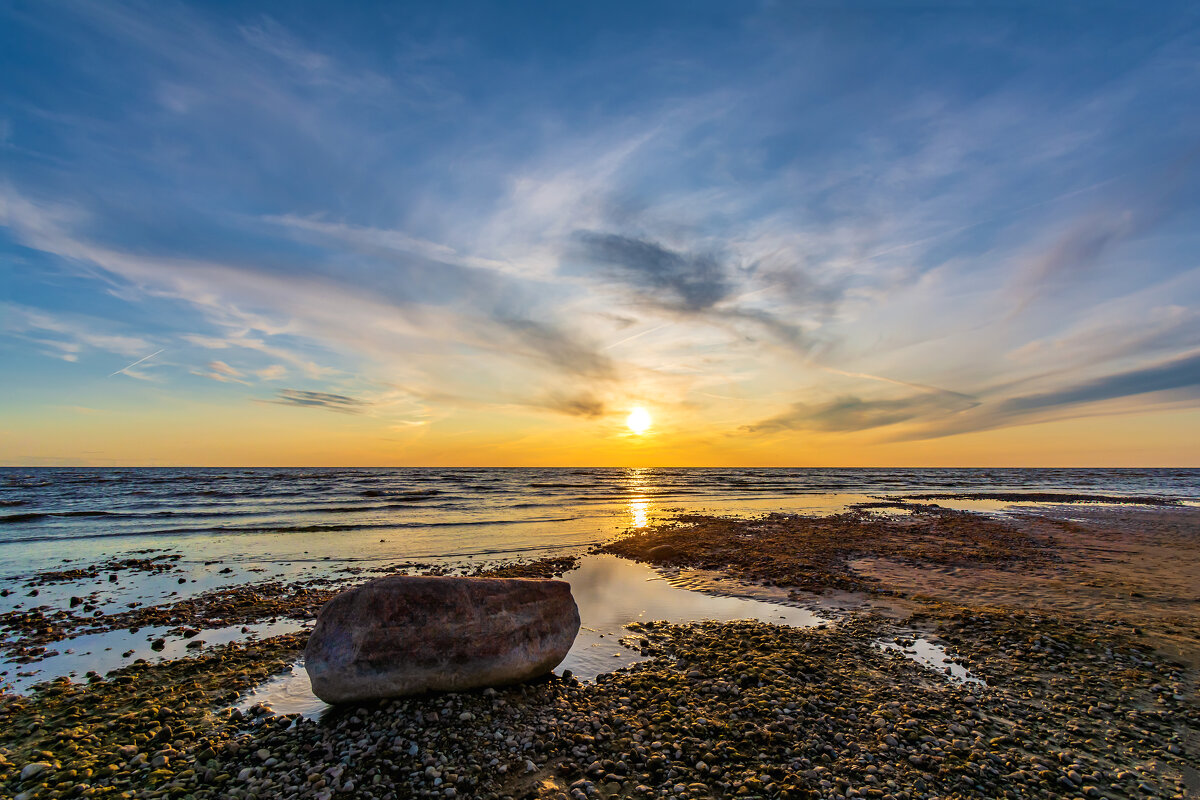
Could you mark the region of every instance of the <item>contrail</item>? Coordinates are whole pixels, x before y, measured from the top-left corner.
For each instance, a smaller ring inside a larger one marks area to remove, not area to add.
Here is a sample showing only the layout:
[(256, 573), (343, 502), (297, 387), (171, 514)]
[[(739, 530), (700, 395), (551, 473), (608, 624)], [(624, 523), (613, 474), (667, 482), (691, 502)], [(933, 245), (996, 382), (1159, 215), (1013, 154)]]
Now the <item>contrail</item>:
[(166, 350), (163, 348), (123, 368), (115, 372), (110, 374), (110, 377), (123, 373), (132, 368), (160, 354)]
[(814, 362), (810, 362), (814, 366), (822, 370), (849, 377), (862, 378), (916, 389), (937, 394), (948, 395), (971, 400), (977, 400), (974, 396), (929, 385), (905, 381), (867, 373), (847, 371)]
[(603, 350), (611, 349), (615, 347), (666, 327), (668, 327), (669, 323), (664, 323), (655, 327), (624, 338), (618, 341), (604, 347)]

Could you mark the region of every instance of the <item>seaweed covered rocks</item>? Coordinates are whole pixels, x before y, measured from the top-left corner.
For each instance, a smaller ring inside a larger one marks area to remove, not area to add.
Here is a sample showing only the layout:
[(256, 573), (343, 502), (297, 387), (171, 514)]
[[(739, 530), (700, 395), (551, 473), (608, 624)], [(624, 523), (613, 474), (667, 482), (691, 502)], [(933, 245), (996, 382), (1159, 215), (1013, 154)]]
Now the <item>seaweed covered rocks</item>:
[(745, 581), (764, 582), (816, 593), (831, 589), (854, 591), (878, 591), (884, 587), (852, 570), (848, 562), (863, 555), (886, 556), (916, 563), (973, 566), (1023, 566), (1045, 560), (1051, 554), (1025, 530), (1007, 522), (933, 506), (912, 506), (902, 518), (858, 510), (822, 517), (775, 513), (754, 520), (698, 515), (680, 515), (670, 522), (640, 529), (597, 548), (601, 552), (667, 566), (716, 570)]
[(407, 576), (389, 576), (340, 593), (322, 608), (306, 649), (306, 664), (315, 694), (330, 704), (415, 694), (433, 690), (460, 690), (513, 683), (546, 674), (564, 659), (579, 630), (580, 617), (568, 583), (554, 580)]

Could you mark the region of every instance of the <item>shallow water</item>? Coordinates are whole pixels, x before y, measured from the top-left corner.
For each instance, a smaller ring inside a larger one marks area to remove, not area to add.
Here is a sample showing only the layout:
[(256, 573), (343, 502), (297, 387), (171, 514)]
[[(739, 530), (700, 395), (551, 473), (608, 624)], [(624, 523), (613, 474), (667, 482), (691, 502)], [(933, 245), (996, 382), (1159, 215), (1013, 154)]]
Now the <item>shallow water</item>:
[[(67, 676), (82, 682), (90, 670), (102, 675), (130, 664), (139, 659), (155, 662), (185, 657), (194, 654), (187, 646), (194, 641), (203, 642), (205, 646), (215, 646), (232, 642), (265, 638), (298, 631), (304, 626), (300, 623), (278, 622), (207, 629), (192, 639), (170, 634), (168, 627), (142, 627), (135, 633), (123, 630), (77, 636), (52, 647), (58, 654), (45, 657), (33, 663), (10, 668), (9, 673), (0, 684), (5, 690), (23, 692), (33, 685), (56, 677)], [(166, 644), (161, 651), (154, 650), (150, 644), (161, 637)]]
[(760, 513), (769, 510), (821, 512), (874, 495), (956, 491), (1026, 491), (1158, 495), (1200, 500), (1200, 470), (998, 469), (316, 469), (0, 468), (0, 562), (18, 566), (36, 560), (59, 561), (62, 541), (72, 540), (72, 555), (79, 558), (135, 548), (172, 546), (222, 555), (296, 563), (334, 557), (465, 558), (590, 543), (619, 527), (638, 527), (672, 509)]
[[(752, 516), (773, 512), (829, 514), (878, 495), (944, 491), (1051, 491), (1200, 498), (1200, 470), (824, 469), (168, 469), (0, 468), (0, 588), (11, 592), (0, 600), (0, 612), (43, 605), (60, 607), (71, 597), (94, 592), (103, 611), (131, 602), (158, 603), (218, 587), (273, 578), (287, 581), (346, 576), (355, 570), (392, 567), (399, 562), (457, 564), (582, 551), (625, 530), (640, 527), (682, 512)], [(39, 597), (29, 599), (24, 579), (34, 573), (85, 566), (147, 550), (180, 555), (179, 570), (166, 575), (121, 574), (114, 584), (107, 577), (39, 587)], [(1023, 503), (937, 501), (949, 507), (998, 513)]]
[[(502, 559), (578, 553), (617, 534), (686, 512), (751, 516), (775, 512), (828, 515), (879, 495), (947, 491), (1044, 491), (1200, 498), (1200, 470), (838, 469), (166, 469), (0, 468), (0, 591), (0, 612), (66, 609), (73, 596), (94, 604), (100, 615), (122, 612), (132, 604), (153, 605), (180, 600), (206, 591), (270, 580), (289, 582), (343, 580), (433, 565), (465, 568)], [(748, 613), (744, 600), (707, 597), (704, 609), (668, 613), (701, 596), (657, 581), (663, 595), (627, 590), (640, 582), (632, 577), (601, 578), (604, 561), (590, 561), (569, 580), (581, 582), (576, 593), (600, 596), (588, 608), (609, 609), (614, 620), (631, 621), (648, 612), (675, 620)], [(97, 634), (51, 645), (60, 655), (28, 666), (0, 661), (0, 689), (64, 674), (106, 671), (138, 657), (159, 658), (147, 649), (149, 629), (136, 635)], [(604, 621), (597, 610), (564, 667), (585, 676), (633, 658), (607, 632), (617, 621)], [(35, 573), (89, 566), (113, 559), (168, 555), (180, 556), (169, 573), (102, 570), (97, 576), (53, 583), (31, 580)], [(1030, 505), (992, 501), (937, 501), (944, 506), (998, 513)], [(241, 627), (201, 635), (212, 643), (238, 638)], [(744, 611), (720, 611), (723, 600)]]
[(987, 684), (981, 679), (973, 675), (963, 666), (951, 660), (943, 647), (920, 636), (911, 636), (903, 644), (893, 641), (879, 640), (874, 645), (885, 651), (896, 653), (937, 673), (953, 682), (983, 687)]

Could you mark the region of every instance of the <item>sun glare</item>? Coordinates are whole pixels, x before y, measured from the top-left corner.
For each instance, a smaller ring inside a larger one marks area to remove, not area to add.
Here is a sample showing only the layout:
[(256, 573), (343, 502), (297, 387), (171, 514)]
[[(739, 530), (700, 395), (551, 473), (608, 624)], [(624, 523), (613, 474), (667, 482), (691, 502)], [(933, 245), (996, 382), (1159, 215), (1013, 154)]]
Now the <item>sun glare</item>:
[(639, 407), (633, 409), (627, 418), (626, 423), (629, 429), (636, 434), (642, 434), (650, 428), (652, 421), (650, 414), (644, 409)]

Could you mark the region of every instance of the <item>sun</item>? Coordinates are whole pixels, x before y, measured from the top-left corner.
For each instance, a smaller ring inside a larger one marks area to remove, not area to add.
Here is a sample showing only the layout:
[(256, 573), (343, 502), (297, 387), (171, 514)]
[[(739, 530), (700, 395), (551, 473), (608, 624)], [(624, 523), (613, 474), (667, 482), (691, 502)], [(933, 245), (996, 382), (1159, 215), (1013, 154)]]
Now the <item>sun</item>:
[(626, 423), (629, 429), (634, 433), (639, 435), (644, 433), (651, 427), (652, 419), (649, 413), (644, 408), (638, 407), (633, 409), (626, 419)]

